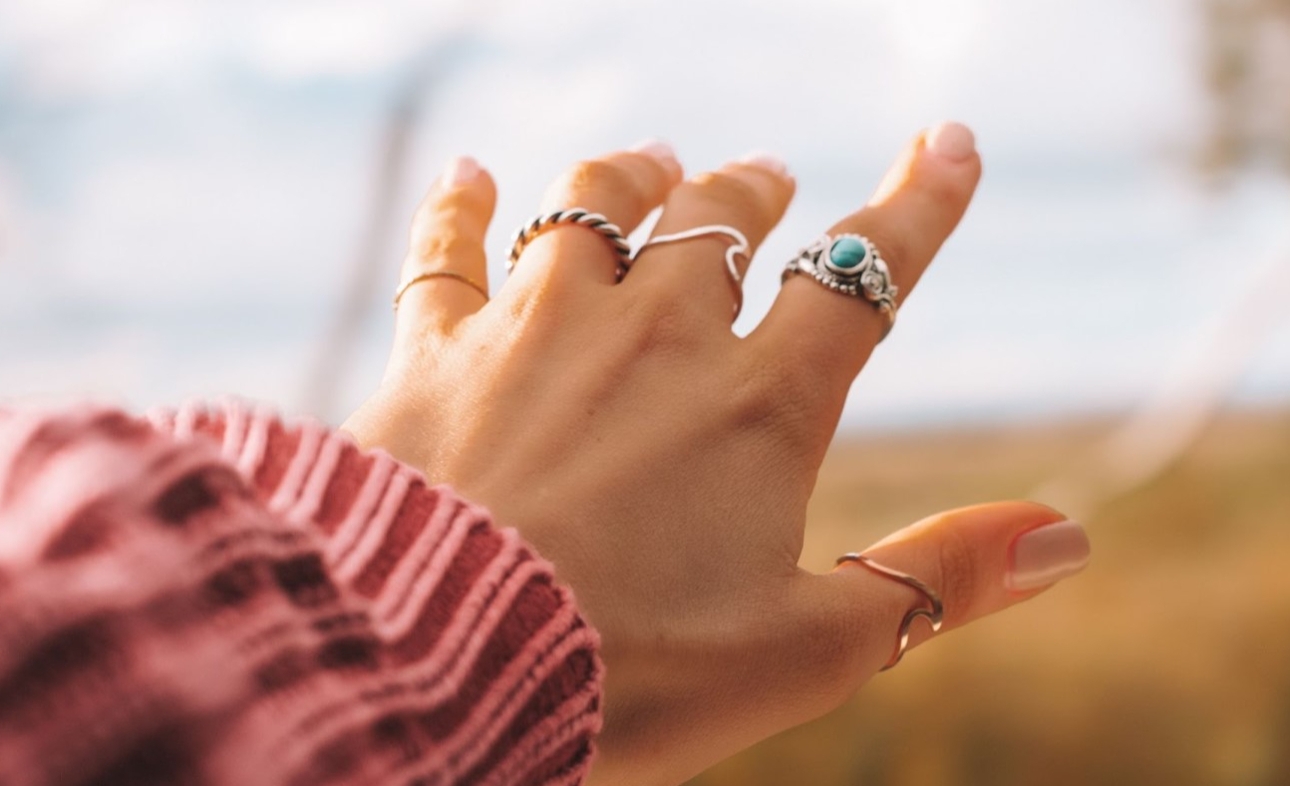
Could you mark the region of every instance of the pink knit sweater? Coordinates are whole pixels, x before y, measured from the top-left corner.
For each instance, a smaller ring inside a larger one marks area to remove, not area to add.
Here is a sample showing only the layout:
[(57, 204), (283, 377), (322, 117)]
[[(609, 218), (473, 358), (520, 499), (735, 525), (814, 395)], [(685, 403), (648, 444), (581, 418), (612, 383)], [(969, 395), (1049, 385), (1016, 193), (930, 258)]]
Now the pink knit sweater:
[(192, 406), (143, 421), (103, 407), (32, 413), (0, 409), (0, 784), (7, 786), (338, 784), (574, 784), (584, 779), (600, 724), (601, 674), (597, 638), (553, 573), (510, 529), (495, 529), (487, 513), (380, 452), (363, 453), (347, 437), (310, 422), (286, 424), (268, 412), (228, 404), (213, 410)]

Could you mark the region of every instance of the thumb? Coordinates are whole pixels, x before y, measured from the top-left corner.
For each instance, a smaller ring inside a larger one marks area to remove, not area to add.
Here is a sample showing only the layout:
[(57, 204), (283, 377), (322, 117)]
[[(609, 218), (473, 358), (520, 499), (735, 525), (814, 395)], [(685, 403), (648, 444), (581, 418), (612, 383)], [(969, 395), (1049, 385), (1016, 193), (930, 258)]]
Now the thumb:
[[(1005, 502), (969, 507), (937, 514), (890, 535), (862, 554), (882, 566), (916, 578), (939, 595), (944, 607), (942, 633), (1026, 600), (1085, 567), (1089, 558), (1089, 543), (1083, 527), (1049, 507), (1027, 502)], [(845, 640), (836, 644), (851, 656), (855, 677), (861, 681), (890, 662), (897, 651), (899, 633), (906, 614), (916, 608), (930, 608), (928, 597), (908, 584), (857, 562), (843, 562), (827, 575), (813, 577), (817, 591), (813, 607), (847, 623), (837, 627)], [(910, 649), (933, 635), (927, 619), (915, 619), (910, 626)]]

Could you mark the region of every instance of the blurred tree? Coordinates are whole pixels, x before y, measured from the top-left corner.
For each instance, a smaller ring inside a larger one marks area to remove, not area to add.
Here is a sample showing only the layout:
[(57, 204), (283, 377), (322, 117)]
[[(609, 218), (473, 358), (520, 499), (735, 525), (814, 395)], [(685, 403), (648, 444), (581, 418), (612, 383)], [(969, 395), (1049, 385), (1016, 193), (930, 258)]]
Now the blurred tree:
[(371, 202), (341, 296), (329, 319), (329, 325), (305, 374), (299, 408), (336, 424), (343, 420), (339, 393), (347, 373), (354, 367), (363, 325), (375, 310), (389, 303), (377, 294), (395, 280), (389, 272), (391, 238), (402, 238), (404, 219), (396, 218), (412, 147), (436, 88), (468, 60), (480, 28), (487, 24), (500, 0), (465, 0), (457, 5), (462, 13), (454, 19), (451, 15), (438, 32), (408, 64), (407, 73), (393, 94), (377, 146)]
[(1249, 167), (1275, 166), (1290, 174), (1290, 0), (1205, 0), (1206, 81), (1213, 105), (1212, 124), (1202, 149), (1201, 162), (1206, 172), (1221, 178)]
[[(1290, 295), (1290, 251), (1272, 252), (1266, 263), (1251, 266), (1247, 281), (1227, 299), (1220, 301), (1183, 344), (1189, 348), (1172, 370), (1161, 372), (1159, 387), (1101, 442), (1061, 474), (1047, 480), (1030, 495), (1090, 520), (1104, 507), (1157, 479), (1180, 459), (1230, 399), (1231, 392), (1288, 316), (1284, 304)], [(1290, 177), (1290, 0), (1201, 0), (1206, 49), (1205, 74), (1212, 105), (1211, 123), (1201, 147), (1201, 170), (1220, 184), (1247, 170), (1279, 170)]]

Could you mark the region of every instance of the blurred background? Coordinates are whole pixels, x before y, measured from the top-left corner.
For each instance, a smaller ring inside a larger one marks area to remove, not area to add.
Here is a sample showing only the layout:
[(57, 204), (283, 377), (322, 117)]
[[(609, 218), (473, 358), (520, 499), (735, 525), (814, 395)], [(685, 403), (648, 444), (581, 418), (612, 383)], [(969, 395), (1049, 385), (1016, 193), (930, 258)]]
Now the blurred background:
[(510, 229), (532, 213), (547, 182), (571, 160), (658, 136), (673, 143), (692, 172), (762, 148), (783, 156), (799, 179), (799, 198), (752, 268), (740, 333), (759, 321), (776, 293), (779, 262), (863, 200), (910, 134), (944, 118), (962, 119), (976, 129), (987, 171), (976, 203), (855, 389), (814, 499), (804, 563), (825, 570), (831, 558), (938, 509), (997, 497), (1032, 496), (1083, 518), (1095, 543), (1088, 574), (1035, 602), (921, 650), (834, 714), (769, 741), (695, 779), (694, 786), (737, 784), (1290, 784), (1290, 374), (1290, 0), (812, 0), (522, 1), (518, 0), (5, 0), (0, 3), (0, 397), (30, 401), (97, 396), (136, 408), (229, 392), (338, 422), (377, 384), (391, 327), (389, 304), (411, 209), (449, 156), (473, 153), (498, 177), (502, 195), (489, 244), (496, 287)]

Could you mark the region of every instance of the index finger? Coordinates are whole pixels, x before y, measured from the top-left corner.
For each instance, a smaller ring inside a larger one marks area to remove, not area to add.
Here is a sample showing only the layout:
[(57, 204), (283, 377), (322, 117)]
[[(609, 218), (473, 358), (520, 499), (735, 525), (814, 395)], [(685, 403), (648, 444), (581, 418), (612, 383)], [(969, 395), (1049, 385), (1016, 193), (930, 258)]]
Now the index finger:
[[(849, 233), (868, 237), (886, 262), (900, 295), (906, 297), (965, 214), (980, 177), (981, 164), (971, 131), (955, 122), (919, 135), (898, 160), (866, 206), (837, 223), (828, 233), (832, 236)], [(749, 337), (758, 351), (782, 358), (819, 383), (811, 387), (823, 397), (817, 402), (835, 415), (827, 430), (831, 433), (850, 386), (888, 327), (886, 317), (866, 299), (831, 291), (807, 275), (795, 275), (787, 280), (767, 317)]]

